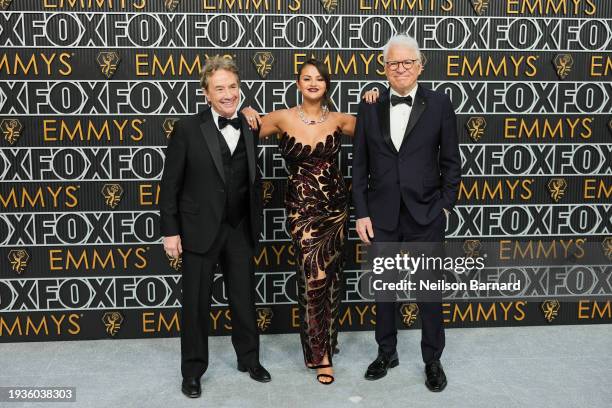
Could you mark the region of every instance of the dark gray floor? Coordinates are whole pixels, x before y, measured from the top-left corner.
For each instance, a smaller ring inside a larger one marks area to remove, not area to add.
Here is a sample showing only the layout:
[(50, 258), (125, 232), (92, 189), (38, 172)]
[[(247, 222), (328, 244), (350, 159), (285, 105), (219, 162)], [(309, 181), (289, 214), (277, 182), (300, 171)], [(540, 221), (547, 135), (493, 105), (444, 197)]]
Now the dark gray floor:
[(609, 408), (612, 404), (612, 325), (458, 329), (447, 330), (447, 345), (442, 361), (449, 380), (448, 388), (440, 394), (430, 393), (423, 384), (424, 377), (419, 348), (420, 332), (413, 330), (400, 332), (399, 348), (400, 365), (379, 381), (370, 382), (363, 379), (363, 373), (376, 351), (372, 332), (340, 333), (341, 353), (335, 359), (337, 379), (332, 386), (316, 384), (313, 372), (304, 368), (298, 335), (262, 335), (262, 362), (274, 376), (271, 383), (260, 385), (235, 369), (235, 357), (228, 337), (214, 337), (210, 342), (212, 360), (208, 371), (203, 378), (203, 397), (197, 400), (188, 400), (180, 393), (179, 339), (117, 340), (1, 344), (0, 386), (77, 386), (77, 402), (66, 404), (32, 403), (28, 404), (0, 403), (2, 407), (34, 406), (51, 407), (273, 407), (449, 407), (491, 408), (496, 407), (570, 407)]

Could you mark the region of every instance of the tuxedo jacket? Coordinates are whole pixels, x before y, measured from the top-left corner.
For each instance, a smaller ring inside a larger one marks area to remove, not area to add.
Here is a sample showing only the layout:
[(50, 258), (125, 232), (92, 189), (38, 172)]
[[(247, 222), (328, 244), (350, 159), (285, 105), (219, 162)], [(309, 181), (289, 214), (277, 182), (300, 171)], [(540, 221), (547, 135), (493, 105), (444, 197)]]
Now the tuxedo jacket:
[[(182, 248), (202, 254), (208, 250), (216, 237), (223, 219), (226, 202), (226, 178), (217, 127), (214, 120), (209, 106), (200, 113), (181, 119), (175, 123), (166, 152), (166, 156), (160, 188), (159, 206), (161, 222), (161, 236), (181, 235)], [(241, 136), (245, 143), (249, 177), (249, 213), (246, 218), (249, 223), (250, 237), (254, 246), (258, 241), (263, 217), (261, 199), (261, 182), (257, 166), (257, 139), (250, 129), (244, 117), (239, 113), (241, 121)]]
[(385, 230), (394, 230), (398, 223), (401, 199), (417, 223), (424, 226), (432, 222), (445, 208), (451, 210), (456, 202), (461, 173), (461, 166), (455, 113), (449, 97), (443, 93), (425, 89), (422, 85), (418, 85), (409, 119), (399, 151), (392, 142), (390, 128), (390, 89), (383, 92), (377, 103), (371, 104), (362, 101), (359, 106), (355, 135), (352, 171), (352, 195), (357, 218), (370, 217), (374, 225)]

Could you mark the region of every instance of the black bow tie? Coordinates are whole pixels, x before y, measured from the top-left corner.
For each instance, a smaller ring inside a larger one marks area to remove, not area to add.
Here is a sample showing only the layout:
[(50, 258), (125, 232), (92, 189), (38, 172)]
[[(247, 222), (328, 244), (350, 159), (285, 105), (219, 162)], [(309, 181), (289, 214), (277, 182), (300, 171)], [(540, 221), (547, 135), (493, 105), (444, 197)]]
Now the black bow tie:
[(230, 125), (234, 127), (236, 129), (240, 129), (241, 121), (240, 123), (240, 118), (238, 117), (231, 119), (221, 116), (219, 116), (219, 122), (218, 120), (219, 128), (219, 129), (223, 129), (227, 126)]
[(412, 96), (408, 95), (409, 96), (402, 97), (395, 95), (391, 95), (391, 99), (390, 99), (392, 106), (396, 106), (395, 105), (404, 103), (408, 105), (408, 106), (412, 106), (413, 103)]

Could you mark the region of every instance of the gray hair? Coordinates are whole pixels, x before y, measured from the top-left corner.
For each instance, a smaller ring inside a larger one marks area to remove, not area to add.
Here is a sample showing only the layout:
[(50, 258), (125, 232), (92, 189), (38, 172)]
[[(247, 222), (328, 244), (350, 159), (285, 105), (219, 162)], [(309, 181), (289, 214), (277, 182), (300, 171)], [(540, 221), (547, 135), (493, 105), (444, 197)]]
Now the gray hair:
[(402, 46), (416, 51), (419, 61), (421, 61), (421, 54), (418, 42), (413, 37), (406, 33), (398, 34), (391, 37), (386, 44), (383, 49), (383, 53), (384, 61), (386, 62), (389, 51), (392, 46)]
[(219, 55), (215, 55), (207, 59), (206, 63), (200, 72), (200, 84), (203, 89), (207, 89), (208, 83), (209, 78), (218, 70), (225, 70), (234, 73), (238, 78), (238, 82), (240, 85), (240, 80), (239, 71), (238, 67), (233, 59)]

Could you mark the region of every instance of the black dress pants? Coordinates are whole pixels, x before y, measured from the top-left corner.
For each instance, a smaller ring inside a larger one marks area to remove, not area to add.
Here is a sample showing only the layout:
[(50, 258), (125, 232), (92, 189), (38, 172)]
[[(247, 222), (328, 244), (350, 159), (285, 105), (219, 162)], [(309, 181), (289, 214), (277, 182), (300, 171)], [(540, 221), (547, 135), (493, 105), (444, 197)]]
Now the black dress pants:
[[(420, 225), (416, 222), (402, 202), (400, 209), (400, 215), (397, 228), (392, 231), (384, 230), (374, 227), (374, 242), (442, 242), (444, 238), (446, 217), (443, 211), (431, 224), (424, 226)], [(442, 306), (440, 302), (426, 301), (428, 302), (417, 302), (422, 324), (421, 350), (423, 361), (427, 364), (440, 358), (445, 345), (445, 337), (442, 312)], [(379, 353), (390, 356), (396, 352), (397, 340), (397, 329), (396, 325), (397, 309), (397, 302), (376, 302), (376, 325), (375, 334), (379, 349)]]
[(204, 254), (183, 250), (182, 277), (181, 351), (181, 370), (183, 377), (202, 377), (208, 366), (208, 336), (210, 325), (210, 308), (213, 279), (218, 264), (223, 275), (230, 308), (232, 332), (231, 338), (237, 357), (238, 362), (248, 367), (252, 367), (259, 363), (259, 337), (256, 323), (253, 258), (253, 248), (248, 235), (248, 217), (234, 227), (226, 223), (222, 224), (212, 247)]

